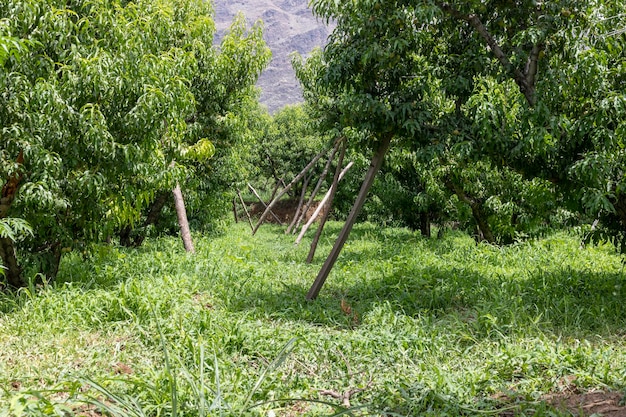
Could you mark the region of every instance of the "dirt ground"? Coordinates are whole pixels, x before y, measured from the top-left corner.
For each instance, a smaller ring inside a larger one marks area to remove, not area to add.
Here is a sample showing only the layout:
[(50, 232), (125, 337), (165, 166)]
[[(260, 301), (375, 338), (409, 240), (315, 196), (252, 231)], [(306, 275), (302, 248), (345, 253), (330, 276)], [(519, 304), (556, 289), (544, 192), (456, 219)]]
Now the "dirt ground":
[[(281, 200), (272, 208), (272, 212), (277, 216), (275, 218), (271, 213), (267, 216), (265, 221), (271, 223), (278, 223), (278, 218), (282, 224), (289, 224), (292, 220), (298, 206), (298, 200), (288, 199), (290, 200)], [(260, 203), (254, 203), (248, 206), (248, 209), (251, 216), (258, 219), (266, 208)], [(308, 221), (313, 214), (317, 207), (318, 202), (314, 202), (311, 207), (307, 211), (305, 221)], [(320, 218), (324, 213), (326, 209), (325, 207), (320, 214)], [(245, 221), (245, 217), (242, 217), (240, 212), (240, 219)]]
[(624, 397), (623, 393), (615, 392), (593, 391), (585, 393), (575, 393), (567, 392), (555, 394), (551, 394), (544, 397), (545, 400), (556, 408), (569, 411), (575, 416), (580, 417), (598, 416), (611, 417), (626, 417), (626, 406), (624, 403)]
[[(562, 378), (560, 391), (544, 395), (539, 400), (544, 402), (559, 410), (568, 413), (576, 417), (626, 417), (626, 400), (623, 392), (605, 391), (598, 390), (594, 391), (583, 392), (574, 384), (575, 376)], [(502, 401), (503, 408), (508, 410), (499, 414), (500, 417), (514, 417), (519, 414), (514, 409), (507, 409), (509, 405), (515, 405), (515, 399), (506, 394), (502, 393), (493, 397)]]

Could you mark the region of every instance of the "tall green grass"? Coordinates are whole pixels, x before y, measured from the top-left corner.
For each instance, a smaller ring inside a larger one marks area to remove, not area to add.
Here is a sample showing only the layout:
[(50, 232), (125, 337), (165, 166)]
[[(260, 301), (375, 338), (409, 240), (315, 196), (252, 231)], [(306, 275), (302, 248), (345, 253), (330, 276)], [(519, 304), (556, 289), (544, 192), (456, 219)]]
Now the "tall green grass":
[[(543, 394), (565, 390), (625, 390), (626, 371), (625, 310), (626, 291), (622, 258), (609, 246), (581, 247), (578, 236), (560, 232), (548, 237), (501, 248), (476, 242), (461, 233), (449, 233), (441, 240), (429, 240), (405, 229), (382, 229), (370, 224), (357, 225), (318, 300), (306, 303), (305, 294), (341, 226), (330, 222), (318, 249), (318, 258), (310, 265), (304, 264), (309, 242), (294, 248), (292, 236), (285, 236), (280, 228), (265, 225), (253, 238), (244, 224), (235, 225), (221, 236), (195, 236), (197, 254), (186, 254), (177, 238), (153, 239), (137, 251), (102, 245), (85, 254), (72, 253), (63, 261), (58, 281), (52, 285), (24, 290), (0, 298), (0, 415), (59, 415), (96, 410), (118, 416), (361, 415), (497, 415), (507, 410), (524, 415), (566, 415), (542, 401)], [(324, 394), (329, 390), (341, 395), (352, 390), (348, 408), (341, 400)]]

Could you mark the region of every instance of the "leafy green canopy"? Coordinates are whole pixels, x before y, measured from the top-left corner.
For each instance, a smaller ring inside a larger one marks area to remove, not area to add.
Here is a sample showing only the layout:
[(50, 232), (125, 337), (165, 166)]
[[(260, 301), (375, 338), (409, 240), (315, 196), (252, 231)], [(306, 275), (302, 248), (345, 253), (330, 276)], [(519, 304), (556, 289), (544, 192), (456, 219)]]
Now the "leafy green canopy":
[[(540, 177), (551, 181), (568, 196), (573, 208), (590, 214), (602, 216), (614, 235), (626, 229), (626, 195), (623, 182), (624, 77), (624, 55), (626, 16), (624, 5), (606, 1), (580, 2), (566, 0), (551, 2), (497, 0), (487, 1), (393, 1), (371, 0), (345, 2), (318, 0), (311, 3), (316, 14), (337, 21), (337, 27), (325, 52), (297, 65), (311, 104), (318, 106), (320, 118), (336, 129), (354, 128), (371, 132), (375, 138), (390, 132), (403, 141), (395, 145), (433, 153), (441, 164), (463, 170), (481, 166), (510, 167), (529, 178)], [(463, 178), (462, 172), (451, 173), (457, 178)]]
[(61, 248), (106, 237), (118, 226), (136, 222), (159, 190), (168, 189), (191, 173), (194, 164), (204, 164), (215, 152), (215, 136), (209, 137), (209, 130), (250, 93), (251, 86), (269, 58), (269, 52), (260, 38), (260, 25), (248, 34), (240, 17), (219, 49), (213, 46), (214, 26), (209, 3), (201, 0), (140, 0), (132, 2), (109, 0), (70, 1), (48, 0), (8, 0), (0, 4), (0, 169), (0, 183), (9, 184), (13, 179), (19, 188), (13, 195), (16, 199), (5, 199), (0, 214), (24, 219), (34, 227), (34, 237), (26, 242), (26, 251), (58, 254)]

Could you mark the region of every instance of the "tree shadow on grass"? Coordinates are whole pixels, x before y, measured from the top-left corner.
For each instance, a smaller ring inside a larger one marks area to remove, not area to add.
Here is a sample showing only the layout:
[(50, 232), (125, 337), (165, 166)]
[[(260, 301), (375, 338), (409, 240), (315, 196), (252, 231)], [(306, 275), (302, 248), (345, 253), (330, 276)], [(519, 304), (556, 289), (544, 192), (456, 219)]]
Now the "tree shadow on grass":
[[(346, 247), (317, 300), (310, 302), (305, 301), (306, 293), (315, 276), (310, 276), (310, 283), (303, 283), (304, 278), (294, 279), (279, 276), (276, 283), (257, 285), (252, 281), (237, 296), (232, 298), (228, 307), (234, 311), (248, 311), (260, 317), (271, 317), (339, 328), (352, 328), (382, 304), (389, 305), (398, 314), (410, 317), (427, 317), (442, 322), (462, 320), (470, 327), (475, 336), (489, 337), (494, 331), (503, 334), (516, 331), (543, 330), (560, 334), (613, 336), (623, 334), (626, 323), (626, 309), (621, 307), (626, 297), (626, 279), (623, 273), (598, 271), (566, 265), (542, 269), (540, 265), (531, 271), (522, 271), (514, 275), (491, 273), (460, 263), (446, 265), (445, 256), (457, 256), (459, 241), (452, 235), (450, 239), (428, 240), (406, 229), (381, 229), (367, 226), (355, 229), (354, 240), (361, 243)], [(416, 251), (429, 252), (428, 256), (443, 257), (444, 261), (431, 265), (406, 262), (397, 253), (398, 242), (405, 244), (416, 243)], [(386, 263), (387, 267), (374, 272), (359, 265), (366, 264)], [(316, 271), (325, 259), (319, 255), (314, 262)], [(470, 252), (475, 244), (466, 240), (461, 242)], [(359, 316), (359, 320), (346, 312), (346, 306)], [(366, 242), (383, 242), (377, 245)], [(326, 248), (320, 253), (328, 253)], [(331, 234), (337, 231), (331, 228)]]
[(377, 281), (345, 286), (328, 284), (318, 299), (310, 302), (305, 301), (307, 289), (298, 284), (283, 283), (241, 291), (240, 296), (232, 300), (228, 308), (237, 311), (250, 311), (262, 317), (278, 317), (282, 320), (302, 321), (320, 325), (352, 327), (355, 322), (345, 318), (348, 314), (342, 306), (342, 302), (363, 317), (383, 303), (390, 305), (397, 313), (411, 317), (430, 316), (436, 320), (451, 316), (470, 321), (476, 321), (477, 330), (484, 326), (480, 320), (488, 321), (502, 333), (525, 326), (540, 326), (555, 332), (563, 331), (607, 336), (621, 334), (626, 323), (626, 310), (622, 308), (626, 295), (624, 277), (620, 274), (598, 273), (568, 270), (550, 273), (538, 272), (523, 280), (512, 282), (503, 279), (496, 281), (471, 271), (428, 267), (413, 271), (410, 276), (405, 272), (383, 277)]

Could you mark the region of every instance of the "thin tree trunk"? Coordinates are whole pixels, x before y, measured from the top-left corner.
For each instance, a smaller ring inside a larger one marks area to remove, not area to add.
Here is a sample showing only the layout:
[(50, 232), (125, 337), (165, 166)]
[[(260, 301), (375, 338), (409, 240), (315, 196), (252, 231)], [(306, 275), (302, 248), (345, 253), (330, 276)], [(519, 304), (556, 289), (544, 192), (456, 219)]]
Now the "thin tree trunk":
[(124, 225), (119, 231), (119, 242), (121, 246), (127, 247), (131, 247), (132, 245), (131, 238), (130, 238), (132, 230), (133, 230), (131, 226), (129, 225)]
[(300, 215), (294, 218), (288, 229), (286, 233), (291, 233), (292, 230), (298, 228), (301, 222), (305, 217), (314, 200), (315, 197), (321, 188), (324, 181), (329, 170), (331, 164), (334, 159), (335, 155), (338, 150), (341, 143), (342, 142), (338, 141), (333, 148), (320, 177), (310, 197)]
[[(146, 218), (142, 225), (144, 228), (157, 223), (161, 213), (168, 199), (169, 193), (161, 192), (157, 194), (157, 195), (154, 201), (150, 204)], [(125, 226), (119, 231), (120, 245), (127, 247), (138, 247), (142, 245), (146, 237), (145, 230), (139, 230), (135, 236), (131, 237), (133, 229), (130, 225)]]
[(283, 188), (269, 204), (257, 223), (252, 232), (253, 236), (255, 234), (269, 213), (271, 209), (286, 192), (309, 171), (326, 152), (327, 151), (323, 151), (316, 155), (302, 171), (287, 185)]
[(234, 217), (235, 223), (238, 223), (239, 221), (238, 213), (237, 212), (236, 201), (236, 197), (233, 197), (232, 204)]
[(250, 214), (249, 213), (247, 207), (239, 190), (237, 190), (237, 193), (240, 201), (243, 207), (251, 229), (253, 229), (253, 226)]
[(542, 43), (533, 44), (523, 71), (513, 65), (509, 57), (502, 49), (495, 38), (491, 34), (482, 22), (477, 14), (465, 14), (453, 7), (450, 3), (446, 2), (436, 1), (437, 6), (450, 15), (457, 19), (466, 21), (471, 25), (485, 42), (506, 71), (511, 73), (513, 79), (517, 84), (521, 93), (524, 95), (529, 106), (534, 107), (536, 103), (535, 93), (539, 58), (541, 51), (545, 49), (545, 45)]
[[(247, 185), (248, 187), (263, 206), (267, 209), (267, 205), (262, 199), (255, 189), (248, 183)], [(270, 209), (270, 212), (277, 222), (282, 225), (283, 224), (280, 218), (278, 218), (276, 214)]]
[(329, 201), (324, 203), (327, 207), (326, 211), (321, 218), (315, 235), (311, 243), (309, 252), (305, 263), (311, 263), (314, 257), (318, 243), (324, 228), (326, 222), (330, 214), (332, 203), (336, 194), (339, 182), (352, 165), (354, 163), (350, 162), (340, 173), (341, 166), (342, 166), (346, 148), (346, 143), (345, 141), (338, 159), (338, 163), (330, 190), (327, 194), (327, 200)]
[[(14, 242), (7, 237), (0, 237), (0, 258), (5, 269), (4, 273), (8, 284), (13, 287), (17, 288), (27, 286), (21, 275), (21, 269), (18, 262), (15, 251)], [(22, 179), (22, 174), (19, 172), (14, 172), (7, 180), (0, 191), (0, 219), (5, 218), (8, 214), (16, 195)], [(16, 160), (17, 165), (22, 165), (24, 161), (23, 152), (20, 151)]]
[(174, 198), (175, 207), (179, 224), (181, 236), (182, 242), (183, 240), (184, 247), (187, 252), (195, 253), (195, 249), (192, 240), (183, 197), (182, 191), (178, 182), (176, 186), (172, 191)]
[[(164, 192), (159, 192), (155, 199), (150, 206), (147, 216), (143, 224), (143, 228), (153, 225), (157, 224), (161, 213), (164, 207), (168, 200), (169, 194)], [(134, 246), (137, 247), (141, 246), (146, 237), (146, 231), (144, 230), (134, 238), (133, 243)]]
[[(19, 172), (16, 172), (9, 176), (6, 182), (3, 186), (0, 192), (0, 219), (6, 217), (11, 206), (17, 194), (18, 189), (20, 185), (21, 181), (23, 175)], [(23, 152), (21, 150), (15, 162), (20, 165), (24, 162)]]
[(495, 239), (487, 220), (483, 212), (482, 202), (468, 196), (463, 189), (452, 180), (447, 180), (446, 185), (458, 196), (460, 200), (464, 202), (470, 206), (473, 216), (477, 224), (480, 233), (483, 239), (490, 243), (494, 243)]
[[(323, 198), (318, 205), (316, 209), (305, 225), (302, 228), (300, 233), (295, 241), (295, 245), (299, 244), (310, 226), (317, 218), (322, 210), (326, 206), (330, 207), (334, 198), (336, 190), (337, 189), (333, 190), (333, 187), (335, 179), (334, 179), (330, 189), (327, 192)], [(350, 162), (340, 173), (337, 182), (341, 181), (349, 169), (351, 168), (354, 163)], [(330, 210), (326, 210), (326, 214), (328, 214)], [(342, 166), (338, 165), (337, 170)], [(326, 215), (323, 217), (327, 217)]]
[(364, 204), (368, 193), (383, 162), (394, 134), (390, 133), (383, 137), (373, 157), (369, 168), (356, 200), (350, 213), (331, 251), (316, 278), (306, 297), (309, 300), (316, 299), (322, 287), (339, 255)]
[(61, 242), (56, 242), (48, 246), (40, 255), (43, 259), (42, 263), (39, 270), (41, 277), (46, 277), (49, 282), (53, 281), (56, 277), (58, 273), (59, 268), (62, 255)]
[(423, 212), (421, 213), (420, 214), (420, 230), (422, 235), (426, 237), (431, 237), (431, 227), (430, 216), (429, 212)]
[(5, 269), (4, 274), (8, 284), (12, 287), (18, 288), (25, 287), (26, 283), (21, 275), (21, 269), (19, 266), (15, 252), (14, 244), (11, 239), (4, 237), (0, 237), (0, 258), (2, 259), (2, 263)]

